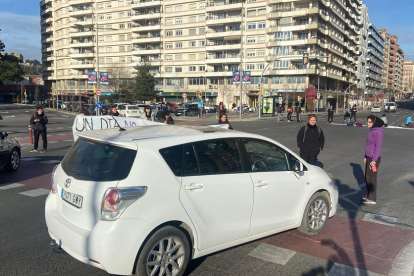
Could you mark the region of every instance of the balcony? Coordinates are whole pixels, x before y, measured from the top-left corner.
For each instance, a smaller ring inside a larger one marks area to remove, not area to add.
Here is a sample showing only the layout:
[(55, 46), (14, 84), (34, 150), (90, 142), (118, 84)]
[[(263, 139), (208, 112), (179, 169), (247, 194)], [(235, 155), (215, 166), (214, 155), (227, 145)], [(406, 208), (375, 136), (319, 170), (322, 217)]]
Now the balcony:
[(311, 44), (317, 44), (318, 42), (318, 38), (309, 38), (311, 39), (305, 38), (304, 39), (297, 37), (292, 37), (294, 38), (290, 38), (272, 39), (266, 43), (266, 46), (267, 48), (279, 46), (293, 46)]
[(302, 53), (295, 51), (294, 52), (279, 54), (281, 53), (276, 54), (274, 53), (269, 54), (265, 57), (265, 61), (283, 60), (290, 60), (299, 61), (303, 61), (303, 53)]
[(71, 31), (70, 34), (71, 37), (83, 37), (88, 36), (86, 37), (91, 37), (93, 36), (93, 32), (91, 31)]
[(92, 7), (88, 7), (90, 8), (80, 9), (74, 9), (71, 11), (69, 11), (69, 15), (72, 16), (77, 16), (93, 14), (93, 10)]
[(45, 7), (45, 9), (41, 11), (40, 15), (49, 14), (47, 13), (52, 13), (53, 11), (52, 7)]
[(159, 55), (162, 49), (161, 47), (157, 48), (133, 48), (132, 50), (132, 54), (135, 55), (152, 55), (156, 54)]
[(95, 0), (70, 0), (70, 3), (68, 4), (73, 5), (84, 4), (93, 3), (91, 4), (95, 3)]
[(295, 68), (291, 69), (273, 69), (269, 71), (269, 75), (306, 75), (317, 74), (317, 72), (316, 68), (306, 69), (298, 69)]
[(161, 14), (158, 10), (158, 12), (150, 13), (145, 13), (141, 14), (137, 13), (131, 17), (132, 22), (133, 21), (146, 20), (153, 19), (157, 19), (161, 18)]
[(224, 3), (208, 2), (206, 9), (207, 12), (221, 11), (232, 10), (241, 10), (242, 6), (242, 0), (234, 0), (232, 1), (227, 1)]
[(232, 16), (226, 15), (223, 17), (209, 15), (206, 20), (206, 24), (207, 26), (216, 25), (226, 24), (230, 23), (241, 22), (242, 20), (242, 18), (241, 13), (240, 15), (236, 15)]
[(235, 36), (233, 37), (238, 37), (239, 40), (242, 32), (240, 30), (234, 31), (215, 31), (211, 30), (206, 33), (206, 38), (210, 39), (215, 38), (230, 37)]
[(134, 0), (131, 5), (131, 9), (132, 7), (133, 9), (147, 7), (160, 6), (162, 5), (162, 1), (156, 0)]
[(153, 24), (143, 25), (137, 24), (136, 27), (131, 28), (132, 32), (139, 32), (150, 31), (161, 30), (161, 26), (160, 23), (155, 23)]
[(75, 52), (68, 55), (72, 58), (91, 58), (95, 57), (95, 53), (93, 52), (87, 52), (79, 53)]
[(41, 30), (42, 35), (43, 34), (48, 33), (52, 33), (53, 32), (53, 28), (51, 27), (47, 27), (49, 28), (45, 28)]
[(160, 35), (156, 36), (150, 35), (142, 35), (138, 36), (133, 36), (132, 39), (132, 43), (135, 44), (145, 43), (152, 42), (161, 42), (161, 37)]
[(72, 61), (70, 68), (71, 66), (71, 68), (82, 69), (94, 69), (94, 65), (93, 62), (85, 63), (87, 62), (80, 62)]
[(241, 46), (240, 41), (236, 42), (238, 43), (227, 43), (225, 42), (221, 44), (222, 43), (207, 43), (206, 47), (206, 51), (210, 51), (225, 50), (240, 50)]
[(240, 55), (230, 55), (228, 56), (224, 56), (220, 57), (216, 56), (208, 56), (206, 60), (206, 63), (209, 64), (236, 64), (240, 63)]
[(274, 9), (267, 15), (267, 19), (277, 18), (284, 17), (299, 17), (308, 15), (317, 14), (319, 13), (319, 8), (315, 7), (317, 8), (288, 8), (278, 9)]
[(92, 19), (93, 18), (87, 18), (89, 19), (79, 20), (71, 20), (70, 23), (71, 26), (79, 25), (84, 26), (89, 26), (94, 25), (94, 23)]
[(266, 33), (270, 34), (273, 33), (281, 31), (293, 31), (308, 30), (312, 30), (322, 26), (317, 22), (313, 22), (313, 23), (306, 24), (296, 23), (280, 24), (276, 25), (272, 25), (267, 28), (266, 29)]
[(80, 41), (72, 41), (70, 44), (70, 46), (74, 48), (75, 47), (94, 47), (95, 42), (91, 41), (84, 42)]

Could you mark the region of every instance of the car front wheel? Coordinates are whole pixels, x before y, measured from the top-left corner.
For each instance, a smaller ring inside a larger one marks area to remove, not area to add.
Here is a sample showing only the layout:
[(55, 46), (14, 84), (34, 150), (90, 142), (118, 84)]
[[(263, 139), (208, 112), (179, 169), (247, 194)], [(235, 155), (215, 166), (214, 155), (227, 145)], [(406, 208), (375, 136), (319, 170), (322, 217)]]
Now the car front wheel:
[(10, 155), (9, 160), (6, 166), (5, 165), (5, 170), (9, 172), (13, 172), (17, 170), (20, 164), (20, 155), (17, 149), (13, 149)]
[(329, 217), (330, 207), (329, 203), (329, 199), (326, 193), (315, 193), (310, 199), (305, 209), (301, 226), (297, 229), (302, 232), (309, 235), (314, 235), (322, 231), (326, 224)]
[(140, 255), (139, 255), (136, 267), (136, 275), (167, 275), (180, 276), (184, 274), (190, 258), (190, 245), (188, 239), (184, 233), (178, 229), (172, 226), (167, 226), (160, 229), (153, 234), (146, 243), (143, 248)]

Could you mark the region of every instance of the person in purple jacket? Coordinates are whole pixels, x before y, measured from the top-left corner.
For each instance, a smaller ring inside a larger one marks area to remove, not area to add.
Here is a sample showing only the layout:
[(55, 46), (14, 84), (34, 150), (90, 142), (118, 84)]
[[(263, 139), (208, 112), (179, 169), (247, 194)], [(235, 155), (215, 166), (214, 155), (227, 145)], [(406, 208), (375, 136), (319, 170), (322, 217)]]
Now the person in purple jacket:
[(369, 115), (367, 118), (367, 125), (369, 129), (365, 150), (365, 156), (364, 160), (365, 166), (365, 178), (367, 190), (367, 196), (362, 198), (362, 203), (366, 204), (375, 205), (377, 200), (376, 196), (377, 184), (377, 179), (378, 169), (380, 164), (381, 158), (381, 149), (383, 138), (383, 128), (384, 122), (379, 118), (373, 115)]

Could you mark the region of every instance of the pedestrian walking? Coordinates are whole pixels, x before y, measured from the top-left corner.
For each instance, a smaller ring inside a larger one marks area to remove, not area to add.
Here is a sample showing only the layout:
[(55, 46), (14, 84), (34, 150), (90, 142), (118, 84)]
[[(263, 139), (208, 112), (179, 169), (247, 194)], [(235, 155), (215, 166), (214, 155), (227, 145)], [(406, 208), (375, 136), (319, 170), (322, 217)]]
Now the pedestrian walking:
[(329, 105), (328, 110), (328, 119), (327, 123), (333, 123), (333, 118), (334, 110), (332, 105)]
[(369, 132), (367, 136), (365, 151), (365, 156), (364, 160), (365, 166), (365, 179), (367, 191), (367, 196), (362, 197), (362, 203), (372, 205), (376, 204), (377, 199), (376, 195), (377, 185), (377, 179), (378, 171), (381, 159), (381, 150), (383, 138), (383, 129), (382, 127), (384, 124), (383, 120), (373, 115), (369, 115), (367, 118), (367, 127), (369, 128)]
[(229, 122), (226, 114), (221, 114), (219, 119), (218, 124), (226, 124), (228, 125), (228, 129), (232, 129), (231, 130), (233, 129), (230, 123)]
[(301, 122), (302, 121), (301, 118), (301, 113), (302, 111), (300, 106), (299, 104), (296, 108), (296, 110), (297, 122)]
[(280, 104), (279, 103), (277, 104), (276, 105), (277, 121), (278, 122), (282, 121), (281, 120), (281, 113), (282, 113)]
[(291, 119), (293, 111), (292, 107), (288, 107), (287, 112), (287, 121), (290, 122), (291, 122)]
[(382, 114), (381, 121), (382, 119), (384, 123), (384, 127), (388, 127), (386, 115), (384, 114)]
[(321, 128), (316, 125), (317, 121), (316, 115), (312, 114), (308, 116), (308, 123), (299, 130), (297, 137), (297, 144), (300, 149), (300, 157), (311, 165), (315, 165), (317, 157), (320, 152), (324, 147), (325, 140), (323, 132)]
[(43, 148), (41, 152), (42, 153), (46, 152), (47, 148), (47, 134), (46, 134), (48, 119), (44, 112), (42, 107), (37, 107), (36, 113), (34, 113), (30, 120), (30, 124), (32, 125), (33, 134), (34, 138), (34, 148), (29, 152), (37, 152), (39, 140), (39, 137), (41, 134), (43, 143)]
[(220, 102), (219, 105), (219, 117), (220, 119), (221, 115), (225, 113), (225, 110), (223, 102)]
[(354, 104), (351, 109), (351, 120), (354, 119), (354, 122), (357, 122), (356, 116), (357, 112), (357, 108), (356, 104)]

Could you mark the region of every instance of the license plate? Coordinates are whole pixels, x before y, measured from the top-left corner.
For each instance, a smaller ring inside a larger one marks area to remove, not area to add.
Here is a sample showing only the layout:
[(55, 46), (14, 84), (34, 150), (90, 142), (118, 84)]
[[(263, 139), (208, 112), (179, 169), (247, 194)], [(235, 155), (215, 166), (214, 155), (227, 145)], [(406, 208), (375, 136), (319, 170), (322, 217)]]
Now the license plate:
[(66, 191), (63, 188), (62, 191), (61, 196), (63, 200), (76, 207), (80, 209), (81, 207), (82, 209), (83, 197)]
[(132, 113), (137, 113), (137, 111), (132, 111)]

